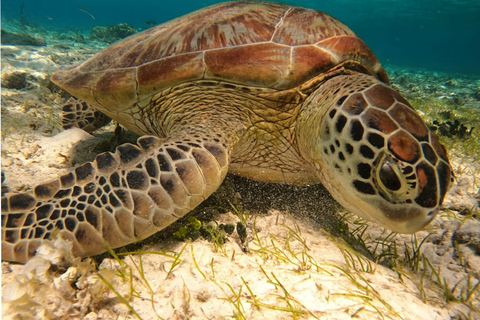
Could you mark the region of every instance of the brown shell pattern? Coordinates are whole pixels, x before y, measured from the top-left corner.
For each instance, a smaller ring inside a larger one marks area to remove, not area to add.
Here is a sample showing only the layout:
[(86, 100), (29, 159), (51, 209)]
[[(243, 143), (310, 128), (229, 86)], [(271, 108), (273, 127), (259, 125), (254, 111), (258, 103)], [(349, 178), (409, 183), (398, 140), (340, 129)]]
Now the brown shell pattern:
[(203, 79), (218, 80), (244, 85), (277, 89), (281, 90), (295, 87), (345, 61), (351, 60), (359, 62), (382, 81), (388, 82), (386, 74), (371, 50), (348, 28), (333, 18), (321, 12), (272, 3), (252, 2), (232, 2), (209, 7), (171, 21), (125, 39), (103, 50), (85, 62), (57, 72), (52, 76), (52, 81), (73, 95), (98, 107), (114, 111), (123, 110), (138, 102), (172, 86), (185, 82)]

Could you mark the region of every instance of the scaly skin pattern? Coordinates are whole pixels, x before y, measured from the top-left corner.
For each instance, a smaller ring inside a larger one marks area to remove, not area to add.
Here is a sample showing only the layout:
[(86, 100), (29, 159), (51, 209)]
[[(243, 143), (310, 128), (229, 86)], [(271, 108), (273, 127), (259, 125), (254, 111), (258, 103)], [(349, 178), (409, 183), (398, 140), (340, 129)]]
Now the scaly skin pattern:
[(2, 199), (2, 258), (5, 260), (25, 262), (34, 254), (37, 247), (54, 233), (73, 242), (73, 253), (77, 256), (90, 256), (143, 239), (167, 226), (190, 211), (217, 189), (227, 173), (229, 153), (226, 143), (217, 137), (211, 138), (207, 135), (194, 133), (188, 138), (177, 136), (166, 140), (151, 136), (140, 137), (137, 145), (125, 144), (118, 147), (115, 153), (104, 153), (97, 156), (94, 162), (77, 167), (73, 172), (51, 182), (35, 187), (32, 193), (14, 195)]
[(95, 109), (90, 106), (85, 102), (72, 97), (65, 103), (62, 109), (62, 127), (65, 129), (76, 127), (90, 133), (106, 125), (111, 122), (111, 119), (106, 116), (102, 113)]
[[(115, 44), (83, 63), (58, 72), (51, 78), (55, 83), (73, 95), (142, 136), (136, 145), (128, 144), (119, 146), (115, 153), (104, 153), (59, 179), (35, 187), (32, 192), (9, 195), (2, 199), (2, 260), (26, 262), (46, 239), (59, 236), (71, 241), (75, 256), (90, 256), (143, 239), (164, 228), (193, 209), (217, 189), (228, 172), (260, 181), (301, 185), (322, 183), (339, 203), (356, 214), (396, 231), (410, 233), (421, 229), (435, 217), (451, 183), (452, 173), (445, 150), (405, 99), (388, 86), (388, 78), (375, 56), (347, 27), (323, 13), (271, 3), (249, 2), (234, 2), (211, 7), (136, 35)], [(66, 105), (67, 124), (96, 129), (105, 120), (81, 116), (86, 104), (74, 102)]]

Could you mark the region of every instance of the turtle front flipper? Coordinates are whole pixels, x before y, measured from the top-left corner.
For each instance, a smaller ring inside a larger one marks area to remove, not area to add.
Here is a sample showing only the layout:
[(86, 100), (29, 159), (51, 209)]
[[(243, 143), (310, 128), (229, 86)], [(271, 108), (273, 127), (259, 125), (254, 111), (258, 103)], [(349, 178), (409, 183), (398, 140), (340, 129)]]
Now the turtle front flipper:
[(173, 138), (166, 140), (151, 136), (140, 137), (137, 145), (125, 144), (118, 147), (115, 153), (102, 153), (96, 157), (95, 161), (83, 165), (54, 181), (35, 187), (32, 193), (14, 194), (2, 199), (2, 260), (24, 262), (34, 255), (37, 248), (55, 232), (63, 238), (73, 242), (73, 254), (77, 256), (90, 256), (105, 252), (107, 248), (117, 248), (145, 238), (164, 228), (193, 209), (217, 189), (228, 171), (229, 151), (225, 144), (216, 139), (193, 137), (189, 139)]
[(67, 129), (74, 127), (80, 128), (89, 133), (101, 128), (111, 122), (111, 118), (110, 118), (101, 112), (92, 107), (87, 103), (77, 98), (71, 97), (65, 104), (62, 109), (62, 128)]

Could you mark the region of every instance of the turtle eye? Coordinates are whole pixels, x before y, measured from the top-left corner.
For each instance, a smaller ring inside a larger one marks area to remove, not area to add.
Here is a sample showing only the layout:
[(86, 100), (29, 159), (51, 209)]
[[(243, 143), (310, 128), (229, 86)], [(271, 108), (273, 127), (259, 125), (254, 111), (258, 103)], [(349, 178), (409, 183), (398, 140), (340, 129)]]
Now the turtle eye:
[(401, 184), (400, 179), (397, 174), (395, 169), (396, 165), (387, 160), (382, 164), (380, 169), (379, 172), (379, 178), (384, 187), (392, 191), (397, 191), (401, 188)]
[(412, 201), (412, 198), (416, 193), (417, 186), (415, 182), (415, 177), (405, 176), (412, 171), (406, 167), (402, 169), (402, 163), (386, 153), (382, 153), (376, 161), (377, 165), (375, 170), (374, 179), (376, 185), (379, 191), (380, 195), (391, 202), (399, 203)]

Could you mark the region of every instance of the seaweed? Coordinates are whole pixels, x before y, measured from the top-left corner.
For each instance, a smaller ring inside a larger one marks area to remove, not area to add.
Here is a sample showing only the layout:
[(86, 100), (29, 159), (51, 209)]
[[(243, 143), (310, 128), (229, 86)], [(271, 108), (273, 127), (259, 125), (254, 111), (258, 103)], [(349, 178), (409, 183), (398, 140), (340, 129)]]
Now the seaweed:
[(449, 120), (441, 122), (437, 120), (433, 120), (432, 125), (430, 125), (430, 129), (435, 132), (439, 135), (450, 138), (457, 138), (462, 139), (466, 138), (471, 137), (474, 127), (468, 127), (462, 123), (458, 119), (454, 119), (456, 120), (450, 121)]
[(136, 30), (133, 25), (129, 25), (125, 23), (123, 23), (113, 26), (104, 27), (100, 26), (95, 26), (92, 30), (90, 34), (89, 38), (106, 42), (111, 43), (129, 36), (136, 33)]

